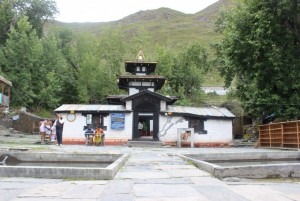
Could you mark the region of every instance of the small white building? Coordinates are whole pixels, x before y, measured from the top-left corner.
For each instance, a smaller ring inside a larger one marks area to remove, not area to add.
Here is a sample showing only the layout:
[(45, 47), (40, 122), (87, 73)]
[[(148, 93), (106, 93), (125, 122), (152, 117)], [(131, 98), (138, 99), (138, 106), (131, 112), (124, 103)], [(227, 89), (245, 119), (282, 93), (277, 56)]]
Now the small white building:
[(202, 87), (202, 89), (206, 94), (211, 93), (217, 93), (215, 94), (223, 96), (226, 95), (229, 91), (229, 89), (224, 87)]
[[(138, 60), (133, 62), (129, 61), (125, 62), (126, 71), (132, 73), (132, 75), (119, 76), (119, 88), (127, 90), (128, 95), (123, 95), (109, 96), (107, 99), (110, 105), (92, 105), (66, 104), (59, 107), (54, 111), (61, 114), (65, 119), (65, 123), (63, 133), (63, 139), (64, 143), (84, 143), (84, 132), (83, 128), (88, 125), (95, 127), (100, 126), (104, 128), (105, 132), (105, 143), (117, 145), (125, 144), (130, 140), (135, 140), (139, 141), (146, 140), (160, 141), (164, 144), (176, 144), (178, 137), (178, 130), (183, 129), (194, 128), (194, 142), (195, 146), (211, 146), (226, 145), (230, 143), (232, 139), (232, 122), (234, 115), (225, 108), (209, 107), (189, 107), (173, 105), (177, 98), (164, 96), (154, 92), (164, 86), (165, 78), (161, 76), (148, 74), (155, 72), (156, 62), (144, 62), (144, 60)], [(144, 125), (142, 129), (138, 127), (139, 123)]]

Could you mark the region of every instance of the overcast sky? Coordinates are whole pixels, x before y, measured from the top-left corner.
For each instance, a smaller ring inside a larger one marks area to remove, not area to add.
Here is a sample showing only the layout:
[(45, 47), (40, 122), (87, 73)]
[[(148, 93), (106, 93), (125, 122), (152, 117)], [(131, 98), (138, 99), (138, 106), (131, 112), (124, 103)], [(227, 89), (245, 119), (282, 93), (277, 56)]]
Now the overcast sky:
[(64, 22), (102, 22), (113, 21), (121, 19), (124, 17), (142, 10), (147, 10), (156, 9), (161, 7), (165, 7), (173, 9), (188, 14), (193, 14), (197, 12), (218, 1), (219, 0), (56, 0), (58, 9), (60, 13), (56, 15), (56, 20)]

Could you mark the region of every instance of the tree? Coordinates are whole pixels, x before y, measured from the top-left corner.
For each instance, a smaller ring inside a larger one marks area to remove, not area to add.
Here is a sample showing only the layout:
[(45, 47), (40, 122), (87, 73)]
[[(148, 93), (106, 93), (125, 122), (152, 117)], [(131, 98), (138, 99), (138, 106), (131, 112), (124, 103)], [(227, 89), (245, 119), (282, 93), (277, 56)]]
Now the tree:
[(43, 35), (43, 28), (45, 23), (48, 19), (52, 19), (54, 15), (58, 12), (56, 7), (56, 3), (55, 0), (19, 0), (19, 2), (23, 11), (24, 15), (27, 16), (29, 21), (36, 31), (38, 36), (41, 38)]
[(165, 93), (170, 93), (177, 96), (181, 99), (176, 103), (186, 105), (197, 105), (202, 102), (201, 97), (201, 89), (203, 77), (208, 69), (208, 60), (206, 51), (201, 45), (196, 43), (189, 46), (182, 51), (176, 54), (165, 50), (158, 49), (158, 55), (159, 63), (157, 67), (158, 71), (156, 72), (167, 77), (167, 81), (166, 86), (161, 90)]
[(217, 49), (220, 67), (221, 72), (226, 79), (227, 87), (234, 80), (236, 80), (236, 89), (237, 95), (240, 99), (245, 112), (253, 117), (261, 117), (265, 115), (276, 114), (277, 117), (285, 119), (295, 119), (300, 118), (299, 102), (300, 98), (300, 45), (300, 17), (299, 19), (300, 3), (296, 0), (268, 0), (264, 1), (256, 0), (249, 1), (245, 0), (243, 4), (223, 15), (219, 27), (223, 33), (224, 37)]
[(11, 2), (12, 1), (6, 0), (0, 0), (0, 43), (1, 45), (4, 44), (7, 38), (7, 35), (10, 31), (12, 22), (14, 18), (14, 15), (13, 6)]
[(79, 95), (77, 84), (78, 77), (79, 71), (79, 58), (77, 54), (77, 40), (76, 36), (71, 30), (67, 29), (61, 29), (54, 33), (56, 36), (58, 43), (58, 47), (63, 57), (66, 62), (66, 64), (65, 68), (59, 69), (61, 70), (57, 72), (60, 72), (61, 78), (60, 78), (63, 82), (63, 86), (61, 94), (62, 94), (61, 102), (67, 104), (76, 103), (78, 100), (78, 93)]
[(44, 25), (47, 20), (52, 18), (58, 12), (56, 8), (56, 4), (54, 0), (0, 0), (0, 44), (3, 44), (7, 38), (8, 35), (12, 29), (16, 24), (17, 21), (27, 15), (29, 22), (33, 27), (36, 31), (40, 39), (43, 34), (43, 29)]
[(30, 24), (27, 17), (22, 17), (17, 23), (16, 27), (12, 29), (10, 33), (8, 34), (8, 38), (0, 54), (0, 66), (2, 66), (3, 72), (7, 75), (9, 80), (13, 83), (12, 99), (14, 104), (19, 105), (28, 106), (32, 106), (35, 101), (36, 95), (34, 92), (34, 87), (37, 86), (38, 81), (39, 80), (35, 78), (41, 77), (40, 70), (40, 61), (42, 50), (42, 46), (40, 41), (37, 36), (35, 31)]
[(70, 79), (68, 66), (66, 61), (59, 47), (58, 41), (56, 37), (52, 34), (48, 34), (48, 37), (43, 37), (42, 42), (43, 50), (42, 55), (40, 61), (40, 72), (42, 76), (42, 79), (37, 79), (39, 80), (38, 87), (35, 87), (37, 96), (37, 100), (35, 104), (38, 109), (41, 108), (53, 109), (59, 106), (63, 99), (68, 99), (72, 94), (66, 89), (67, 83)]
[(188, 47), (177, 56), (176, 62), (174, 67), (172, 71), (172, 75), (170, 79), (170, 84), (174, 91), (178, 93), (180, 92), (181, 98), (185, 98), (189, 99), (193, 103), (197, 103), (201, 102), (201, 88), (203, 81), (203, 77), (207, 71), (208, 67), (207, 56), (206, 50), (199, 44), (193, 44)]

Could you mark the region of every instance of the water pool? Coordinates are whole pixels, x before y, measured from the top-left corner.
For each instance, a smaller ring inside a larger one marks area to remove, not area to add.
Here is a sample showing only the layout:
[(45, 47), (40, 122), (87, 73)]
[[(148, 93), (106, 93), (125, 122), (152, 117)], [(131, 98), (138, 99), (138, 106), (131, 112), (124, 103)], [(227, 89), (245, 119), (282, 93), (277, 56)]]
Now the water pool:
[(8, 157), (5, 163), (0, 165), (0, 177), (29, 177), (44, 178), (67, 179), (95, 179), (106, 180), (113, 179), (115, 175), (124, 164), (129, 157), (127, 154), (86, 154), (54, 153), (46, 153), (10, 151), (5, 153), (0, 153), (0, 161), (7, 156)]
[(258, 152), (236, 153), (226, 153), (204, 154), (195, 154), (179, 155), (182, 159), (189, 161), (197, 166), (198, 168), (206, 171), (218, 178), (232, 177), (249, 178), (276, 178), (280, 177), (285, 178), (289, 177), (294, 178), (300, 178), (300, 152), (294, 151), (280, 151), (282, 152), (274, 151), (275, 152), (269, 151), (271, 152)]

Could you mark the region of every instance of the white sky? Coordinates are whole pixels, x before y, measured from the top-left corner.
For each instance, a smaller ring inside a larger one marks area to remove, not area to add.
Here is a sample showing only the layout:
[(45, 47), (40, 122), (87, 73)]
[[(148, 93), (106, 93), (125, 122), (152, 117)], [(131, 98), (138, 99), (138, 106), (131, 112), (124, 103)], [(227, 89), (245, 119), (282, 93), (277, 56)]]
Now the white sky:
[(55, 0), (57, 3), (57, 7), (60, 13), (56, 15), (56, 20), (64, 22), (105, 22), (118, 20), (123, 18), (129, 15), (137, 12), (143, 10), (149, 10), (156, 9), (161, 7), (165, 7), (173, 9), (188, 14), (193, 14), (197, 12), (202, 10), (208, 6), (218, 1), (219, 0)]

